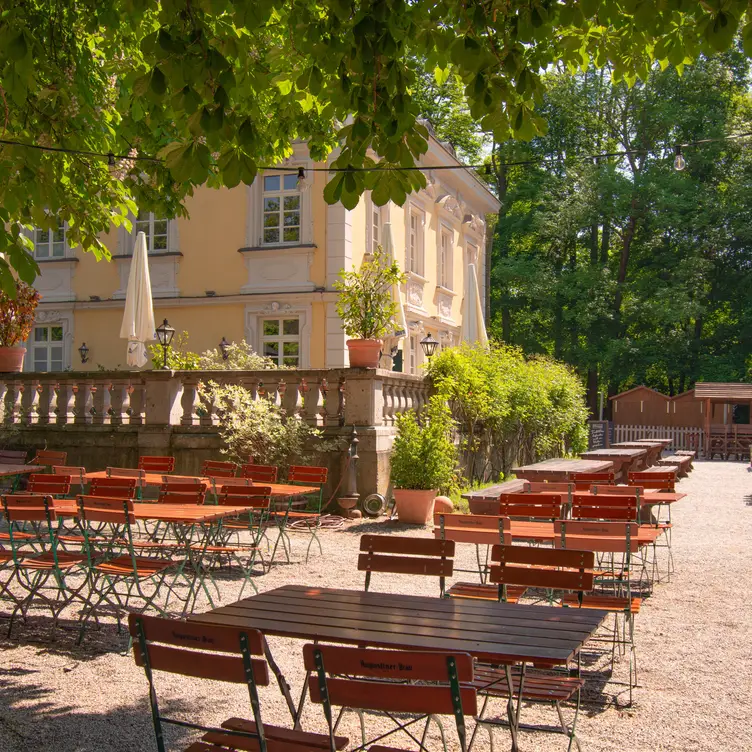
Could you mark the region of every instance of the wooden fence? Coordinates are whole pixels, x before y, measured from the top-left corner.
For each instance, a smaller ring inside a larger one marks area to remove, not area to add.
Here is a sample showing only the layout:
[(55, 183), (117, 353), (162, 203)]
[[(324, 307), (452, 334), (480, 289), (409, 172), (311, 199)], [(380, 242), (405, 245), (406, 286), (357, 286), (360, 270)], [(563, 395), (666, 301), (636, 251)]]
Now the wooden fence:
[(673, 440), (668, 450), (694, 450), (698, 452), (698, 456), (704, 452), (704, 434), (701, 427), (678, 427), (634, 425), (613, 425), (613, 443), (632, 441), (654, 438), (669, 438)]

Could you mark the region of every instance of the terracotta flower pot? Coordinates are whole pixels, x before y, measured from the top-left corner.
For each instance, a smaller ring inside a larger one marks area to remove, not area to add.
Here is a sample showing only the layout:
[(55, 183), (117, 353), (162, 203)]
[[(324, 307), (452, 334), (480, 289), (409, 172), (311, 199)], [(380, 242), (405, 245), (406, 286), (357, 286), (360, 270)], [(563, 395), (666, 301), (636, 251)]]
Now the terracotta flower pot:
[(374, 368), (378, 367), (382, 344), (381, 340), (367, 339), (350, 339), (346, 342), (349, 352), (349, 361), (351, 367), (357, 367)]
[(0, 373), (7, 372), (21, 372), (23, 367), (24, 358), (27, 348), (14, 346), (15, 347), (0, 347)]
[(433, 520), (434, 502), (437, 494), (437, 490), (421, 490), (393, 489), (399, 521), (403, 523), (425, 525)]

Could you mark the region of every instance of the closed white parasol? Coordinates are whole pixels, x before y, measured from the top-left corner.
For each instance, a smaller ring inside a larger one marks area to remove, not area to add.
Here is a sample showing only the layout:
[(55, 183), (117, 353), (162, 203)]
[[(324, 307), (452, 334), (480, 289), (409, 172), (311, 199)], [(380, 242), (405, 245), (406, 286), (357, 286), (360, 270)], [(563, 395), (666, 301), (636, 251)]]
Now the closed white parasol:
[(488, 342), (475, 265), (470, 263), (467, 268), (465, 294), (463, 305), (462, 340), (471, 344), (479, 343), (483, 346), (488, 346)]
[(119, 337), (128, 339), (127, 352), (127, 366), (142, 368), (148, 361), (145, 342), (155, 340), (155, 326), (150, 279), (145, 233), (139, 232), (136, 239), (130, 270), (125, 302), (125, 309)]

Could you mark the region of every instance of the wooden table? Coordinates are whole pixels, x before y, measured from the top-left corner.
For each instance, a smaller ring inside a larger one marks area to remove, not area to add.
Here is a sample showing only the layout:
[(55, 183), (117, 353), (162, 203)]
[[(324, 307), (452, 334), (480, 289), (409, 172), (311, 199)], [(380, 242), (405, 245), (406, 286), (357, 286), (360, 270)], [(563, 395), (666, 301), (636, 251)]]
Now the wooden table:
[(13, 479), (11, 490), (15, 492), (19, 480), (22, 475), (26, 475), (37, 472), (40, 472), (40, 465), (16, 464), (0, 464), (0, 477), (9, 477)]
[(647, 450), (647, 453), (645, 461), (646, 467), (652, 467), (660, 458), (665, 444), (661, 441), (636, 441), (634, 442), (622, 442), (612, 445), (611, 448), (618, 449), (641, 449), (643, 448)]
[[(134, 502), (133, 507), (136, 520), (143, 521), (154, 521), (179, 524), (200, 524), (216, 521), (250, 512), (254, 508), (245, 506), (186, 504), (165, 504), (142, 502)], [(78, 507), (75, 499), (54, 499), (54, 506), (56, 513), (61, 516), (74, 517), (78, 515)]]
[(604, 448), (583, 453), (580, 455), (583, 459), (592, 460), (605, 460), (613, 462), (613, 470), (617, 480), (622, 477), (626, 480), (628, 471), (638, 470), (643, 467), (648, 451), (646, 448)]
[(614, 470), (614, 462), (608, 459), (595, 458), (591, 459), (551, 459), (513, 469), (518, 478), (531, 481), (540, 481), (563, 482), (569, 481), (572, 473), (602, 473)]
[[(564, 664), (574, 657), (607, 616), (605, 611), (488, 602), (288, 585), (191, 617), (193, 621), (259, 630), (266, 636), (280, 636), (304, 640), (408, 650), (434, 650), (469, 653), (480, 660), (495, 663), (527, 663), (542, 661)], [(308, 683), (306, 678), (298, 707), (294, 705), (287, 684), (272, 659), (269, 664), (275, 672), (297, 726), (302, 712)], [(509, 713), (509, 720), (514, 724), (514, 713)]]
[(525, 479), (517, 479), (498, 484), (481, 489), (468, 492), (462, 494), (462, 498), (469, 500), (469, 509), (471, 514), (498, 514), (498, 508), (499, 498), (502, 493), (518, 493), (522, 492), (525, 486)]

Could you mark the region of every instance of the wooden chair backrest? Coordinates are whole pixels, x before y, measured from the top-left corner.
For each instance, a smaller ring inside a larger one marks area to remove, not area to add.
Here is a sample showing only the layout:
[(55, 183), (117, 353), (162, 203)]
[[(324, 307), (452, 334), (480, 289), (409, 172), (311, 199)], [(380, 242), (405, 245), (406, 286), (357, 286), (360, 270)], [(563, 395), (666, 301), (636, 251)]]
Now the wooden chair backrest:
[(98, 522), (118, 524), (135, 524), (135, 518), (133, 500), (129, 498), (118, 498), (89, 495), (80, 495), (77, 497), (79, 520), (89, 522)]
[(575, 492), (574, 483), (566, 482), (553, 482), (531, 481), (525, 481), (523, 488), (523, 493), (536, 493), (555, 492), (566, 493)]
[(455, 541), (400, 536), (363, 534), (360, 541), (360, 554), (358, 558), (358, 571), (404, 574), (411, 574), (444, 577), (450, 577), (453, 572), (453, 558), (455, 551)]
[(55, 521), (57, 517), (54, 506), (54, 502), (50, 496), (42, 494), (10, 494), (2, 496), (3, 507), (7, 522), (36, 522)]
[(52, 467), (52, 473), (55, 475), (69, 475), (75, 482), (86, 483), (86, 468), (82, 466), (76, 466), (56, 465)]
[(45, 465), (45, 466), (64, 465), (67, 460), (67, 451), (41, 450), (37, 450), (35, 455), (30, 464)]
[(458, 513), (434, 513), (434, 538), (442, 540), (448, 540), (456, 542), (494, 545), (502, 542), (511, 545), (512, 541), (511, 532), (511, 524), (509, 518), (501, 515), (466, 515)]
[(643, 472), (638, 471), (627, 474), (630, 484), (644, 486), (644, 488), (674, 491), (676, 482), (676, 474), (674, 471), (660, 472)]
[(134, 478), (120, 477), (109, 477), (105, 478), (94, 478), (91, 482), (90, 489), (90, 494), (98, 497), (133, 498), (136, 494), (136, 487), (138, 479)]
[(587, 551), (552, 549), (548, 548), (524, 546), (494, 545), (491, 552), (492, 564), (490, 571), (490, 581), (502, 585), (516, 585), (539, 588), (586, 591), (592, 590), (594, 581), (595, 553)]
[(326, 467), (306, 466), (290, 466), (288, 472), (288, 480), (290, 483), (311, 484), (315, 485), (318, 484), (324, 485), (327, 481), (328, 475), (328, 470)]
[[(172, 673), (190, 677), (241, 684), (247, 683), (240, 645), (241, 635), (246, 637), (249, 655), (263, 656), (263, 637), (258, 630), (211, 625), (195, 622), (129, 613), (128, 622), (129, 631), (133, 641), (134, 656), (137, 666), (144, 666), (139, 628), (144, 636), (151, 670)], [(251, 662), (256, 685), (267, 686), (269, 682), (268, 666), (264, 658), (252, 658)]]
[(199, 505), (204, 503), (205, 499), (205, 491), (200, 489), (194, 489), (187, 491), (179, 491), (169, 487), (167, 491), (160, 491), (157, 502), (161, 504), (188, 505)]
[(261, 483), (276, 483), (278, 479), (278, 470), (277, 466), (249, 464), (244, 464), (240, 470), (240, 477)]
[(139, 456), (138, 468), (146, 472), (159, 473), (170, 473), (174, 471), (175, 465), (175, 457), (171, 456)]
[(628, 485), (605, 486), (595, 485), (591, 487), (591, 492), (593, 495), (608, 496), (628, 496), (638, 498), (644, 497), (644, 487)]
[(166, 475), (160, 488), (160, 493), (166, 492), (189, 493), (206, 492), (208, 485), (206, 482), (198, 479), (192, 480), (186, 480), (182, 479), (176, 480), (171, 479)]
[(237, 471), (237, 466), (235, 463), (222, 461), (207, 460), (202, 464), (201, 471), (201, 475), (207, 477), (234, 477)]
[(576, 490), (588, 490), (592, 484), (607, 485), (615, 485), (615, 472), (590, 473), (577, 472), (570, 475), (570, 480), (575, 483)]
[[(304, 666), (313, 675), (309, 677), (309, 689), (311, 700), (316, 703), (324, 702), (317, 674), (317, 662), (321, 661), (326, 677), (327, 698), (331, 705), (392, 713), (453, 714), (454, 710), (449, 681), (448, 657), (453, 659), (460, 688), (462, 714), (472, 716), (477, 715), (476, 689), (466, 685), (474, 680), (473, 658), (468, 653), (424, 652), (305, 644), (304, 649)], [(406, 680), (384, 684), (385, 680)], [(421, 685), (415, 682), (430, 682)]]
[(141, 487), (145, 486), (145, 481), (146, 471), (139, 468), (124, 468), (106, 467), (106, 473), (108, 478), (118, 479), (123, 478), (134, 478), (138, 481), (137, 485)]
[(637, 521), (639, 517), (639, 502), (636, 495), (610, 495), (602, 494), (596, 495), (579, 493), (573, 495), (570, 515), (572, 519)]
[(638, 540), (639, 526), (633, 522), (567, 520), (554, 522), (554, 544), (556, 548), (575, 549), (579, 551), (589, 551), (601, 553), (636, 553), (639, 547)]
[(559, 519), (562, 515), (562, 507), (568, 499), (560, 495), (545, 493), (530, 493), (517, 493), (501, 494), (499, 501), (499, 514), (503, 516), (550, 519)]
[(27, 489), (28, 493), (58, 495), (66, 495), (70, 493), (72, 479), (70, 475), (46, 474), (33, 474), (29, 475)]
[(0, 450), (0, 464), (25, 464), (27, 455), (27, 450)]
[(217, 497), (217, 504), (222, 505), (248, 507), (256, 509), (268, 509), (271, 501), (272, 489), (270, 486), (223, 486)]

